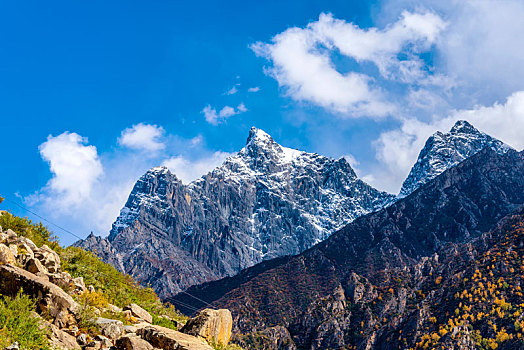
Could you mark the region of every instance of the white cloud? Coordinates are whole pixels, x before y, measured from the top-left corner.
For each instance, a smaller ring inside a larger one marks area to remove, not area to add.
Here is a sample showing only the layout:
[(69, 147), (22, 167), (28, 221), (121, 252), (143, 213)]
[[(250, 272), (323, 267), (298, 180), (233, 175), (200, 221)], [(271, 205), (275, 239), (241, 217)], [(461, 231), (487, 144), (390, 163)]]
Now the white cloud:
[(224, 94), (229, 95), (233, 95), (237, 93), (238, 91), (237, 87), (235, 86), (234, 86)]
[(167, 167), (184, 183), (188, 183), (206, 174), (216, 167), (221, 165), (227, 157), (228, 157), (234, 154), (230, 153), (217, 151), (209, 156), (200, 159), (192, 160), (182, 156), (178, 156), (172, 157), (164, 161), (162, 165)]
[(346, 154), (342, 156), (350, 165), (353, 169), (359, 168), (358, 167), (360, 163), (353, 155), (349, 154)]
[(446, 118), (435, 118), (427, 123), (413, 118), (404, 119), (400, 128), (382, 133), (375, 143), (378, 159), (385, 166), (384, 173), (376, 176), (373, 183), (377, 186), (393, 192), (398, 192), (400, 186), (418, 157), (419, 153), (428, 137), (438, 130), (446, 132), (451, 128), (456, 121), (465, 119), (477, 128), (519, 150), (524, 148), (524, 97), (524, 91), (519, 91), (508, 97), (504, 104), (496, 103), (491, 106), (477, 106), (471, 109), (454, 111)]
[[(41, 156), (49, 165), (52, 176), (44, 188), (24, 198), (25, 203), (33, 208), (46, 217), (56, 221), (81, 236), (91, 230), (102, 232), (108, 232), (121, 207), (123, 206), (135, 180), (131, 177), (137, 174), (131, 163), (127, 162), (125, 169), (113, 166), (108, 168), (110, 174), (107, 173), (95, 146), (87, 144), (87, 139), (75, 133), (65, 132), (57, 136), (49, 136), (47, 140), (39, 146)], [(71, 243), (77, 239), (62, 232), (56, 232), (61, 234), (61, 241), (66, 244)]]
[(164, 133), (164, 128), (154, 125), (139, 123), (122, 131), (120, 138), (118, 140), (119, 144), (132, 149), (150, 151), (158, 151), (164, 149), (165, 145), (160, 140)]
[(253, 93), (260, 91), (260, 87), (250, 87), (252, 88), (248, 88), (248, 92)]
[(219, 112), (214, 108), (208, 105), (201, 111), (204, 115), (207, 122), (215, 126), (223, 122), (229, 118), (235, 115), (246, 112), (247, 108), (245, 107), (244, 103), (240, 103), (236, 108), (229, 106), (224, 106)]
[(244, 103), (240, 103), (237, 107), (238, 114), (239, 113), (247, 112), (248, 110), (245, 105)]
[(81, 203), (90, 196), (94, 184), (103, 175), (103, 169), (97, 151), (96, 147), (87, 145), (87, 139), (75, 133), (65, 132), (55, 137), (49, 135), (46, 142), (39, 146), (39, 150), (42, 157), (49, 165), (53, 175), (51, 179), (47, 184), (46, 191), (58, 195), (62, 196), (64, 205), (75, 205)]
[[(351, 23), (336, 19), (329, 14), (321, 14), (319, 20), (310, 24), (305, 28), (293, 27), (275, 36), (270, 44), (258, 42), (251, 46), (256, 54), (264, 57), (272, 62), (272, 67), (267, 69), (267, 73), (276, 79), (281, 87), (285, 88), (288, 95), (298, 101), (306, 101), (348, 116), (383, 116), (393, 113), (396, 109), (393, 103), (388, 102), (381, 89), (374, 84), (374, 78), (360, 72), (352, 71), (345, 73), (339, 72), (329, 56), (334, 53), (349, 57), (360, 63), (365, 61), (373, 63), (379, 70), (382, 78), (406, 83), (450, 85), (447, 79), (429, 74), (422, 60), (416, 55), (425, 52), (437, 41), (440, 33), (447, 26), (440, 17), (430, 12), (420, 13), (403, 12), (399, 20), (383, 29), (374, 28), (362, 29)], [(398, 59), (400, 53), (406, 53), (406, 59)]]
[[(220, 165), (229, 154), (224, 152), (211, 152), (204, 147), (205, 143), (202, 134), (190, 139), (183, 139), (168, 134), (165, 139), (169, 144), (168, 149), (184, 150), (188, 152), (167, 159), (164, 153), (157, 153), (149, 157), (144, 157), (142, 153), (123, 148), (114, 148), (101, 155), (95, 146), (89, 145), (87, 139), (75, 133), (65, 132), (57, 136), (49, 136), (46, 142), (42, 143), (39, 148), (43, 160), (48, 163), (52, 176), (44, 187), (23, 199), (26, 204), (41, 215), (69, 229), (80, 236), (85, 236), (90, 231), (105, 235), (110, 231), (111, 225), (117, 217), (137, 179), (152, 167), (164, 163), (176, 171), (177, 176), (187, 182), (207, 172), (216, 166)], [(58, 230), (62, 243), (67, 244), (74, 242), (76, 238)], [(206, 154), (207, 156), (194, 160), (193, 154)]]
[(201, 145), (203, 143), (204, 139), (202, 135), (198, 135), (190, 140), (190, 147), (195, 147)]

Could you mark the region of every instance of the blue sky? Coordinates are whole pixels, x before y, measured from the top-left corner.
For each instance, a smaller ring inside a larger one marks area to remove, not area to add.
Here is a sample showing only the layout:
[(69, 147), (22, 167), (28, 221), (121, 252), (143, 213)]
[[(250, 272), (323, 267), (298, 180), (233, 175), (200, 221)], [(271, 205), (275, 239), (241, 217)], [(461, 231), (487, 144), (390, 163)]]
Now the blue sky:
[[(152, 165), (167, 164), (186, 182), (216, 166), (230, 153), (241, 149), (251, 126), (262, 128), (283, 145), (335, 157), (347, 156), (362, 178), (381, 189), (396, 193), (427, 136), (437, 130), (444, 130), (461, 117), (518, 149), (522, 149), (524, 126), (524, 37), (524, 5), (519, 1), (399, 1), (317, 1), (213, 2), (154, 1), (26, 2), (0, 1), (0, 113), (4, 148), (0, 193), (8, 199), (15, 200), (83, 237), (90, 231), (105, 235), (135, 180)], [(22, 215), (32, 215), (6, 201), (2, 206)], [(55, 229), (65, 244), (74, 239)]]

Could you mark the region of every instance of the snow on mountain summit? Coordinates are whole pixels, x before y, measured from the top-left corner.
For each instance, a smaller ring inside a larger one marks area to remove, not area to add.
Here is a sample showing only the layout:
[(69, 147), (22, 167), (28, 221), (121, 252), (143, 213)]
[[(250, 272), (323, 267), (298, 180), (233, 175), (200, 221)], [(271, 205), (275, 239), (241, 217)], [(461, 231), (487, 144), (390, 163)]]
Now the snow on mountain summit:
[[(375, 189), (358, 178), (345, 158), (334, 159), (281, 146), (268, 134), (258, 128), (251, 128), (246, 144), (238, 153), (227, 158), (223, 164), (200, 178), (186, 185), (166, 168), (156, 167), (149, 170), (137, 181), (108, 238), (111, 247), (117, 250), (125, 271), (144, 283), (150, 283), (160, 295), (165, 296), (185, 289), (192, 285), (235, 274), (242, 269), (272, 258), (298, 253), (325, 239), (335, 231), (358, 217), (379, 209), (392, 202), (395, 196)], [(85, 248), (92, 250), (105, 249), (99, 241), (85, 242)]]
[(400, 198), (405, 197), (432, 179), (436, 177), (448, 169), (456, 165), (487, 147), (489, 147), (499, 154), (506, 153), (511, 147), (496, 139), (480, 131), (468, 122), (464, 120), (458, 120), (448, 133), (436, 132), (426, 141), (424, 148), (420, 152), (417, 160), (403, 184), (399, 196)]

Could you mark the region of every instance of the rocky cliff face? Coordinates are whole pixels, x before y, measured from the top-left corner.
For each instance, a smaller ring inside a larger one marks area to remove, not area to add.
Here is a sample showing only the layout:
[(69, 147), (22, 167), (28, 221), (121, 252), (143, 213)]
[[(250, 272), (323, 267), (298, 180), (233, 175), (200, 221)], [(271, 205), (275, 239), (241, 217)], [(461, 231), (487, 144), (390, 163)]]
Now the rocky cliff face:
[(103, 258), (144, 283), (149, 283), (162, 296), (167, 296), (197, 284), (234, 274), (261, 261), (281, 256), (296, 254), (326, 239), (331, 233), (360, 216), (379, 209), (390, 203), (395, 197), (376, 190), (358, 178), (345, 159), (336, 160), (315, 154), (303, 152), (280, 146), (262, 130), (251, 128), (246, 145), (238, 154), (227, 159), (224, 164), (201, 178), (187, 185), (182, 184), (168, 169), (161, 167), (153, 168), (140, 178), (115, 223), (107, 240), (91, 237), (77, 245), (97, 252)]
[[(268, 348), (282, 339), (292, 339), (296, 347), (302, 349), (348, 348), (368, 349), (397, 348), (420, 348), (440, 345), (444, 348), (458, 348), (471, 349), (495, 342), (501, 348), (515, 348), (509, 335), (499, 334), (502, 326), (516, 338), (520, 326), (513, 326), (521, 314), (508, 306), (500, 306), (501, 296), (515, 303), (522, 303), (522, 295), (516, 287), (522, 283), (521, 277), (514, 274), (521, 259), (516, 247), (522, 247), (520, 241), (505, 242), (507, 231), (519, 238), (515, 222), (501, 229), (495, 228), (490, 234), (483, 234), (496, 226), (498, 222), (524, 203), (524, 154), (510, 150), (501, 155), (488, 147), (458, 165), (444, 172), (417, 191), (386, 208), (359, 218), (332, 235), (325, 241), (299, 255), (266, 262), (246, 270), (237, 276), (188, 289), (192, 295), (218, 306), (231, 308), (234, 315), (244, 315), (235, 320), (235, 333), (247, 348), (260, 348), (257, 342), (267, 340)], [(184, 295), (176, 295), (176, 301), (200, 307), (199, 302)], [(492, 260), (485, 258), (491, 248), (501, 252)], [(283, 330), (273, 336), (268, 336), (268, 330), (276, 328)], [(480, 311), (492, 318), (479, 322)], [(506, 291), (485, 290), (488, 284)], [(475, 269), (476, 264), (483, 264), (481, 276)], [(504, 288), (504, 280), (511, 277), (511, 281)], [(489, 325), (496, 322), (498, 331)], [(471, 288), (472, 278), (477, 287)], [(476, 310), (471, 319), (472, 308)]]
[(457, 122), (448, 133), (443, 133), (439, 131), (432, 135), (426, 142), (408, 176), (402, 186), (399, 197), (405, 197), (446, 170), (456, 165), (485, 148), (488, 147), (501, 155), (512, 148), (496, 139), (478, 130), (466, 121), (462, 120)]

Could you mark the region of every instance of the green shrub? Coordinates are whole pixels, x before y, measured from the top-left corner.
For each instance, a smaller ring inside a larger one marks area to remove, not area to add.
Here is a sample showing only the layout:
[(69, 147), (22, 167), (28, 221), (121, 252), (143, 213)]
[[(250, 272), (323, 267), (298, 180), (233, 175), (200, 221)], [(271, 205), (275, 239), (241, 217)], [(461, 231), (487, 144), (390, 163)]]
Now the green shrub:
[(77, 247), (67, 247), (61, 252), (62, 268), (67, 271), (74, 277), (82, 276), (86, 285), (93, 285), (95, 289), (105, 297), (109, 303), (113, 304), (119, 307), (123, 307), (132, 303), (139, 305), (154, 315), (167, 315), (176, 320), (184, 320), (186, 318), (180, 314), (171, 306), (164, 305), (160, 300), (154, 291), (150, 288), (145, 288), (136, 283), (131, 276), (123, 274), (112, 266), (103, 262), (94, 254)]
[(60, 252), (61, 250), (57, 237), (50, 232), (44, 224), (40, 223), (34, 223), (29, 219), (15, 216), (8, 212), (3, 212), (0, 216), (0, 225), (3, 230), (12, 229), (17, 235), (26, 237), (30, 239), (39, 247), (45, 244), (57, 252)]
[(34, 223), (27, 218), (22, 218), (3, 211), (0, 216), (0, 225), (3, 230), (11, 229), (20, 236), (24, 236), (30, 239), (39, 247), (46, 244), (60, 255), (63, 270), (68, 272), (74, 277), (83, 277), (85, 284), (95, 286), (96, 294), (86, 296), (87, 300), (78, 300), (81, 304), (85, 304), (85, 327), (90, 329), (89, 319), (93, 307), (104, 307), (108, 302), (117, 306), (123, 307), (131, 303), (136, 303), (154, 315), (166, 315), (178, 321), (188, 319), (176, 311), (173, 306), (163, 304), (151, 288), (145, 288), (136, 283), (131, 276), (123, 274), (110, 265), (103, 262), (94, 254), (77, 247), (62, 248), (59, 244), (57, 237), (42, 223)]
[(3, 349), (18, 340), (21, 349), (50, 349), (45, 331), (39, 327), (39, 319), (33, 317), (32, 312), (35, 308), (34, 302), (21, 291), (13, 298), (3, 296), (0, 300), (0, 349)]

